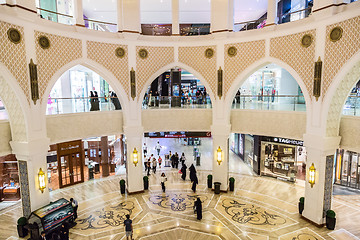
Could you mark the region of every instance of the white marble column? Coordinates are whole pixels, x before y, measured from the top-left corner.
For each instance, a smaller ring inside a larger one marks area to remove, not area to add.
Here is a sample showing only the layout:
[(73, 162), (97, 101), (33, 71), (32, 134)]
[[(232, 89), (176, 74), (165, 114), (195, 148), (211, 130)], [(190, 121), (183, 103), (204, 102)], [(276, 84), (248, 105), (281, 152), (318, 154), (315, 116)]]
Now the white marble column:
[(122, 0), (122, 24), (123, 28), (122, 32), (127, 33), (141, 33), (140, 12), (140, 0)]
[(268, 0), (267, 16), (266, 25), (267, 26), (274, 25), (278, 23), (278, 17), (277, 12), (278, 0)]
[[(304, 134), (304, 145), (306, 148), (307, 154), (306, 171), (305, 194), (305, 207), (302, 216), (319, 225), (324, 224), (325, 211), (331, 209), (332, 188), (333, 166), (333, 156), (340, 143), (340, 137), (322, 137), (309, 134)], [(315, 183), (312, 187), (309, 181), (309, 168), (313, 163), (316, 169), (315, 174)]]
[[(229, 150), (228, 141), (230, 133), (230, 125), (211, 125), (211, 131), (213, 142), (213, 182), (220, 182), (221, 186), (220, 191), (228, 191), (228, 178), (229, 178), (228, 174), (229, 158), (229, 153), (228, 155)], [(220, 146), (222, 153), (222, 161), (219, 166), (217, 159), (217, 155), (218, 157), (217, 151)]]
[(86, 27), (85, 26), (85, 24), (83, 14), (83, 1), (81, 0), (74, 0), (74, 17), (76, 22), (76, 26)]
[(211, 33), (216, 33), (233, 31), (234, 15), (233, 10), (234, 12), (233, 1), (234, 0), (211, 0), (211, 23), (210, 30), (211, 28)]
[[(30, 212), (35, 210), (45, 205), (49, 204), (50, 200), (49, 195), (48, 185), (47, 170), (47, 162), (46, 158), (50, 142), (49, 139), (41, 139), (28, 142), (19, 142), (11, 141), (10, 144), (12, 148), (12, 152), (15, 154), (18, 161), (19, 170), (19, 174), (24, 215), (27, 216)], [(45, 174), (45, 179), (46, 187), (42, 193), (39, 188), (39, 182), (38, 175), (40, 168), (42, 169)]]
[(172, 0), (172, 35), (180, 35), (180, 31), (179, 14), (179, 0)]
[[(124, 132), (126, 139), (127, 154), (126, 169), (126, 184), (128, 193), (135, 193), (143, 191), (143, 171), (142, 148), (143, 128), (140, 126), (130, 126), (128, 127), (124, 126)], [(135, 147), (138, 152), (138, 162), (136, 166), (133, 162), (133, 151)]]
[(117, 29), (119, 33), (120, 31), (120, 34), (123, 30), (123, 0), (117, 0)]

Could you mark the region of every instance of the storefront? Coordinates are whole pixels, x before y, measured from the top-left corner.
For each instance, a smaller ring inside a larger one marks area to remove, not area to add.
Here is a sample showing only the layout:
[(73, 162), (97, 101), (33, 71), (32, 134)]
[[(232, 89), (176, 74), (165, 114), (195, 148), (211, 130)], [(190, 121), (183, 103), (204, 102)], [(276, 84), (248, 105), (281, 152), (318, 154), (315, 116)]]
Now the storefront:
[(337, 184), (354, 188), (360, 189), (360, 170), (359, 153), (343, 150), (345, 149), (339, 149), (336, 151), (335, 160), (335, 175), (334, 180), (335, 184)]
[(15, 155), (11, 154), (8, 155), (0, 157), (0, 202), (5, 201), (15, 201), (20, 199), (20, 187), (18, 169), (18, 164)]

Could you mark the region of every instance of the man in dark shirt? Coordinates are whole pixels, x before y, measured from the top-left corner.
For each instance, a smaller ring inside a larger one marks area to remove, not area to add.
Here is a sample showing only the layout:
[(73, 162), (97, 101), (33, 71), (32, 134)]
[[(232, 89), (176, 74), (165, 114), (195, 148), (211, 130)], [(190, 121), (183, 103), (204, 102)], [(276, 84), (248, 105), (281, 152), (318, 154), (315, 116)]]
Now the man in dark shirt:
[(126, 215), (126, 220), (124, 222), (126, 235), (126, 239), (128, 239), (130, 236), (130, 240), (134, 239), (132, 237), (133, 230), (132, 225), (132, 220), (130, 219), (130, 215)]

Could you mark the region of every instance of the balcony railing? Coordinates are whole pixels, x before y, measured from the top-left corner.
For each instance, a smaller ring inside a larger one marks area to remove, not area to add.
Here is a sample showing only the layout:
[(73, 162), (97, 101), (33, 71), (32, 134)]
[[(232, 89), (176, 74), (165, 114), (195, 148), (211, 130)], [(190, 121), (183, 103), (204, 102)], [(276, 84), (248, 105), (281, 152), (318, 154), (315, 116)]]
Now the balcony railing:
[(59, 114), (76, 113), (80, 112), (99, 111), (105, 111), (120, 110), (121, 106), (118, 97), (100, 97), (96, 98), (86, 97), (79, 97), (77, 98), (48, 98), (47, 109), (47, 115)]
[(115, 23), (113, 23), (101, 21), (89, 19), (84, 19), (85, 25), (86, 28), (100, 31), (111, 32), (117, 32), (117, 24)]
[(343, 108), (343, 115), (360, 116), (360, 96), (349, 96), (347, 99)]
[(260, 19), (248, 21), (244, 22), (234, 23), (235, 27), (233, 28), (238, 28), (239, 30), (234, 29), (236, 30), (234, 31), (245, 31), (254, 29), (263, 28), (265, 26), (266, 22), (266, 18), (260, 18)]
[(303, 9), (291, 12), (286, 13), (280, 16), (279, 17), (279, 21), (278, 23), (280, 24), (288, 22), (291, 22), (305, 18), (309, 16), (312, 10), (312, 7), (308, 7), (308, 8)]
[(291, 111), (306, 111), (306, 106), (304, 97), (300, 95), (239, 95), (234, 98), (232, 108), (235, 109), (244, 109), (265, 110)]
[(37, 8), (37, 11), (40, 17), (51, 21), (69, 25), (73, 25), (75, 24), (75, 20), (73, 16), (65, 14), (52, 11), (41, 8)]
[(158, 109), (179, 108), (212, 108), (211, 102), (209, 96), (205, 98), (197, 97), (181, 97), (161, 96), (154, 96), (150, 97), (150, 99), (147, 97), (144, 98), (142, 108), (145, 109)]

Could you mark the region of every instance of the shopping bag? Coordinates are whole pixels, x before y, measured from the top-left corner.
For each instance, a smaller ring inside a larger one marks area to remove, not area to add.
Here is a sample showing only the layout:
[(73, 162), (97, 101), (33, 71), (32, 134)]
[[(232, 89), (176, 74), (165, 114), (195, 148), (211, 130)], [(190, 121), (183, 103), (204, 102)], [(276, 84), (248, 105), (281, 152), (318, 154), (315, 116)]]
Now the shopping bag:
[(180, 170), (179, 169), (178, 173), (182, 174), (182, 171)]

